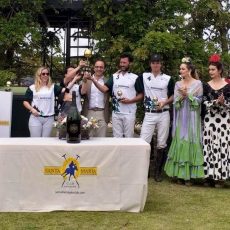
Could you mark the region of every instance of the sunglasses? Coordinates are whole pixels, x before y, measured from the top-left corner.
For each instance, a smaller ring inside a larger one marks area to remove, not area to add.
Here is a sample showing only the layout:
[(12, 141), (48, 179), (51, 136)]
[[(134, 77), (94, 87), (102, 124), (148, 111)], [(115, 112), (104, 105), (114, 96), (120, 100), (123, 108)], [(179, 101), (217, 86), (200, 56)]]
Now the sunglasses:
[(41, 73), (41, 75), (45, 76), (45, 75), (49, 76), (49, 73)]

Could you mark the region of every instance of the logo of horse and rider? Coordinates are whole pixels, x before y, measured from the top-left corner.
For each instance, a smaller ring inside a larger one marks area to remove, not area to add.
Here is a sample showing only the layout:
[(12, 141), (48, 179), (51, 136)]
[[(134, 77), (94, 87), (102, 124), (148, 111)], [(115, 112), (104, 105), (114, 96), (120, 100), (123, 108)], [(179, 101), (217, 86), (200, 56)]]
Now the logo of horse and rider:
[(67, 154), (65, 154), (61, 156), (65, 159), (62, 165), (63, 166), (45, 166), (44, 169), (44, 174), (47, 175), (61, 175), (63, 179), (62, 186), (63, 187), (68, 182), (75, 182), (78, 188), (80, 187), (78, 180), (78, 178), (80, 175), (84, 175), (86, 176), (91, 175), (96, 176), (97, 174), (97, 167), (80, 167), (80, 163), (79, 162), (80, 156), (78, 155), (75, 156), (77, 157), (67, 157)]

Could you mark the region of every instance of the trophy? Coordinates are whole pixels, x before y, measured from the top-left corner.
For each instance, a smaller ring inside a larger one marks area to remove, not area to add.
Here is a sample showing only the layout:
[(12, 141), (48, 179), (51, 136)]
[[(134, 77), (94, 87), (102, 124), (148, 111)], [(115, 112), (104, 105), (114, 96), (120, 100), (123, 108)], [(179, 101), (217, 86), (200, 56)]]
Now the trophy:
[(9, 91), (7, 92), (11, 91), (11, 87), (10, 89), (12, 83), (10, 82), (12, 81), (8, 81), (7, 80), (6, 85), (5, 91)]
[(157, 108), (159, 106), (159, 102), (157, 97), (155, 95), (152, 100), (153, 104), (153, 106)]
[(118, 100), (119, 102), (122, 98), (122, 94), (123, 94), (122, 90), (119, 89), (117, 92), (117, 96), (119, 97)]
[(86, 59), (86, 65), (83, 69), (84, 72), (91, 72), (90, 63), (89, 62), (89, 58), (93, 57), (92, 56), (92, 51), (90, 49), (86, 49), (84, 52), (84, 56)]

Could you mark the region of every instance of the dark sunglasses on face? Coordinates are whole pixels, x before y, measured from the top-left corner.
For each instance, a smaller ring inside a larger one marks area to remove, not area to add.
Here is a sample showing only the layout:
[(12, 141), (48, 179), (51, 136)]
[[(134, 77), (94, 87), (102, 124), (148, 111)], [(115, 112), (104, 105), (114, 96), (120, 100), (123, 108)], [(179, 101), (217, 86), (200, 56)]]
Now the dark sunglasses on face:
[(41, 75), (45, 76), (45, 75), (49, 76), (49, 73), (41, 73)]

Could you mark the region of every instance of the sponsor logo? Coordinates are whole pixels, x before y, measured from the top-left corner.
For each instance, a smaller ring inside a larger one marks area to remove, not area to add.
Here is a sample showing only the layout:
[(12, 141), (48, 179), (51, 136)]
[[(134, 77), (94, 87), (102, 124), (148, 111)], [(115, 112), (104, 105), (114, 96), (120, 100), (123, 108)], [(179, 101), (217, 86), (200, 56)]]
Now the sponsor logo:
[(76, 154), (76, 157), (67, 157), (67, 153), (62, 156), (64, 160), (61, 166), (45, 166), (43, 170), (44, 175), (58, 175), (62, 177), (62, 182), (61, 187), (64, 188), (80, 188), (80, 183), (79, 185), (78, 178), (81, 176), (86, 176), (90, 175), (93, 176), (97, 176), (97, 167), (84, 167), (80, 166), (80, 156)]

